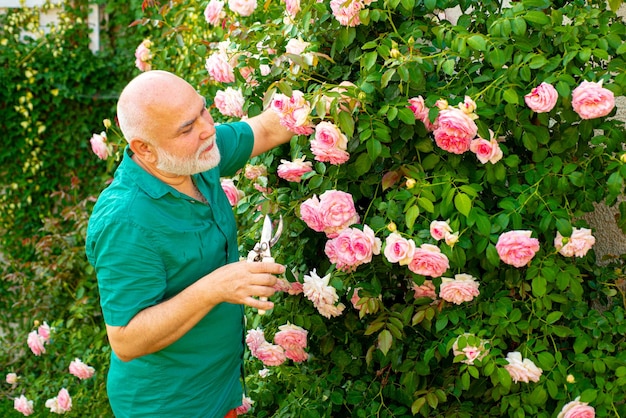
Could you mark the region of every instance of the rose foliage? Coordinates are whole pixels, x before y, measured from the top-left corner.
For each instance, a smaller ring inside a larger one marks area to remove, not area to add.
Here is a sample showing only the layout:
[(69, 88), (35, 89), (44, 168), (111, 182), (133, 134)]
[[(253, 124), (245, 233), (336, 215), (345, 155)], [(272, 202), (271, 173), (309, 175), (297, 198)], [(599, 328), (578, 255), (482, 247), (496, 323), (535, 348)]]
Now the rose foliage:
[[(260, 235), (260, 214), (283, 217), (284, 231), (272, 255), (289, 268), (271, 311), (262, 316), (248, 311), (248, 327), (256, 356), (246, 355), (247, 385), (253, 416), (319, 416), (540, 417), (570, 416), (576, 409), (592, 416), (626, 416), (626, 335), (624, 283), (619, 257), (599, 261), (594, 252), (595, 237), (584, 217), (599, 202), (615, 205), (626, 177), (623, 147), (626, 129), (615, 117), (615, 101), (626, 89), (626, 27), (613, 11), (621, 2), (524, 0), (506, 6), (494, 1), (388, 0), (225, 2), (213, 0), (207, 4), (175, 1), (162, 5), (145, 1), (145, 17), (135, 23), (151, 28), (149, 39), (137, 49), (138, 68), (171, 70), (192, 82), (209, 100), (214, 118), (222, 122), (254, 115), (269, 107), (281, 116), (281, 123), (296, 133), (289, 144), (253, 160), (249, 168), (223, 184), (236, 189), (232, 203), (241, 226), (241, 254), (247, 254)], [(307, 336), (289, 362), (276, 341), (283, 326)]]

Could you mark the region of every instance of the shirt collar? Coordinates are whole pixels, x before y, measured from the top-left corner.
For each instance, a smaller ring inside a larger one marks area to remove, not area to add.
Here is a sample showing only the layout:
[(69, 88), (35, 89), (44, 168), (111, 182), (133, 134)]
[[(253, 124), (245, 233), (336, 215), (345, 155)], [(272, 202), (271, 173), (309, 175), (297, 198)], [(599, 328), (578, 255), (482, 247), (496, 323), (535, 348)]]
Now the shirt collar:
[(128, 145), (125, 148), (122, 163), (120, 164), (120, 168), (125, 176), (130, 177), (136, 184), (142, 190), (151, 197), (157, 199), (162, 197), (168, 193), (172, 193), (177, 192), (173, 188), (147, 172), (132, 159), (133, 154)]

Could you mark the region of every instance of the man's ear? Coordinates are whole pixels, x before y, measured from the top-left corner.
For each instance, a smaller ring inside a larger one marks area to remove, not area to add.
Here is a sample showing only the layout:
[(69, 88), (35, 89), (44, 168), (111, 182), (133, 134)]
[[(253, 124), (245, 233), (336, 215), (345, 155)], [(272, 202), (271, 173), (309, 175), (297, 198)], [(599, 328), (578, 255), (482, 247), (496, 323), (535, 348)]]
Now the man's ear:
[(129, 146), (133, 153), (137, 155), (143, 161), (151, 163), (155, 163), (157, 159), (157, 156), (153, 146), (144, 140), (137, 138), (132, 138), (129, 142)]

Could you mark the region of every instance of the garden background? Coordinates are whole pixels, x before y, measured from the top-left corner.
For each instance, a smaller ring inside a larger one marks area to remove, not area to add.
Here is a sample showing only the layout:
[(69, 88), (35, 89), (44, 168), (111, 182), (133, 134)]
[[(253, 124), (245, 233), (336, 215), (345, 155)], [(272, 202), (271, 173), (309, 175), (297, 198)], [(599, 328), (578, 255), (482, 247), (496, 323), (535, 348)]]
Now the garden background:
[[(6, 145), (2, 148), (1, 241), (3, 252), (0, 311), (0, 363), (5, 374), (16, 374), (1, 385), (0, 415), (23, 416), (14, 409), (14, 399), (22, 395), (33, 401), (34, 416), (52, 415), (44, 404), (65, 387), (73, 398), (68, 416), (110, 416), (104, 388), (109, 351), (99, 306), (95, 276), (84, 256), (84, 233), (93, 202), (114, 171), (121, 142), (116, 134), (114, 104), (123, 85), (144, 67), (173, 71), (190, 81), (209, 101), (214, 119), (223, 122), (254, 114), (271, 105), (278, 109), (301, 91), (299, 118), (284, 119), (301, 132), (287, 146), (253, 160), (251, 168), (224, 183), (237, 188), (233, 202), (241, 228), (241, 253), (244, 257), (260, 236), (259, 214), (282, 215), (286, 228), (272, 255), (289, 268), (283, 288), (274, 298), (276, 309), (264, 316), (248, 311), (248, 328), (262, 330), (269, 343), (282, 325), (291, 324), (307, 331), (306, 361), (283, 358), (280, 365), (268, 365), (248, 352), (246, 380), (253, 416), (354, 417), (430, 416), (435, 417), (556, 417), (567, 404), (598, 416), (626, 416), (626, 294), (621, 251), (595, 251), (565, 255), (561, 248), (593, 223), (593, 235), (618, 242), (622, 233), (595, 221), (596, 206), (614, 208), (616, 226), (626, 230), (626, 204), (620, 203), (626, 176), (623, 121), (615, 117), (625, 86), (625, 24), (615, 13), (622, 2), (525, 0), (506, 7), (495, 1), (391, 0), (341, 2), (291, 1), (232, 1), (205, 14), (208, 3), (143, 1), (62, 2), (60, 19), (39, 35), (39, 8), (17, 8), (0, 15), (0, 118)], [(460, 111), (474, 121), (477, 134), (502, 152), (482, 161), (472, 149), (453, 149), (437, 139), (438, 115)], [(619, 100), (606, 116), (583, 117), (573, 104), (573, 93), (584, 81), (599, 83)], [(497, 248), (501, 235), (526, 230), (539, 245), (522, 264), (515, 266)], [(440, 273), (389, 257), (390, 237), (448, 262)], [(305, 221), (331, 191), (350, 196), (331, 232)], [(543, 82), (555, 87), (551, 109), (531, 109), (524, 97)], [(312, 165), (298, 182), (281, 175), (279, 165), (303, 158)], [(98, 51), (90, 50), (89, 5), (96, 5), (102, 18)], [(351, 241), (366, 238), (370, 245), (356, 258), (340, 258), (337, 234), (350, 249)], [(321, 154), (317, 126), (325, 126), (337, 140), (332, 154)], [(110, 155), (104, 161), (94, 155), (89, 138), (104, 131)], [(445, 296), (444, 287), (472, 277), (463, 301)], [(94, 376), (81, 380), (67, 370), (75, 358), (94, 368)], [(44, 333), (43, 351), (36, 355), (26, 340)], [(430, 230), (433, 220), (449, 234), (439, 237)], [(463, 9), (457, 22), (446, 9)], [(517, 353), (525, 362), (515, 363), (508, 354)], [(312, 287), (328, 298), (313, 299)]]

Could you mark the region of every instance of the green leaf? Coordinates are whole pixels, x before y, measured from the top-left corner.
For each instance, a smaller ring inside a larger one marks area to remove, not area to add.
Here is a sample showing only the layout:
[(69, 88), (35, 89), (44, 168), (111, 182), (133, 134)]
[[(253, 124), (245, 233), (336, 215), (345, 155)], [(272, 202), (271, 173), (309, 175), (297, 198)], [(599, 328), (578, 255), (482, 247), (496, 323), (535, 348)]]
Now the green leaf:
[(487, 46), (485, 38), (481, 35), (473, 35), (468, 38), (467, 38), (466, 42), (469, 47), (477, 51), (485, 51), (487, 50)]
[(426, 399), (425, 397), (421, 397), (416, 399), (413, 403), (411, 407), (411, 411), (413, 415), (417, 415), (421, 409), (426, 403)]
[(552, 312), (546, 316), (546, 321), (548, 324), (552, 324), (556, 322), (562, 317), (563, 313), (559, 311), (554, 311), (556, 312)]
[(405, 215), (405, 220), (407, 227), (407, 228), (412, 229), (415, 222), (415, 221), (419, 215), (420, 211), (418, 206), (416, 205), (412, 205), (407, 211)]
[(547, 15), (540, 11), (536, 11), (530, 10), (532, 11), (528, 11), (524, 17), (524, 19), (530, 23), (535, 23), (541, 25), (546, 25), (550, 23), (550, 19)]
[(366, 145), (369, 156), (372, 161), (376, 160), (380, 154), (382, 149), (381, 143), (377, 139), (371, 138), (371, 139), (367, 141)]
[(536, 276), (532, 281), (532, 288), (533, 294), (537, 297), (541, 297), (545, 295), (546, 293), (547, 288), (547, 284), (546, 279), (542, 276)]
[(368, 71), (374, 66), (378, 57), (378, 53), (375, 51), (371, 51), (366, 53), (362, 56), (361, 63), (361, 64), (367, 72)]
[(381, 87), (386, 87), (393, 76), (395, 75), (396, 71), (393, 67), (392, 69), (388, 69), (383, 75), (381, 79)]
[(454, 204), (456, 209), (462, 214), (467, 217), (472, 209), (472, 201), (468, 195), (460, 192), (455, 195), (454, 200)]
[(508, 88), (510, 89), (505, 90), (503, 94), (503, 99), (508, 103), (513, 104), (517, 104), (519, 101), (519, 97), (516, 90), (512, 88)]
[(379, 335), (378, 336), (378, 347), (385, 356), (388, 352), (391, 347), (393, 341), (393, 337), (390, 331), (386, 329), (382, 331), (381, 331)]

